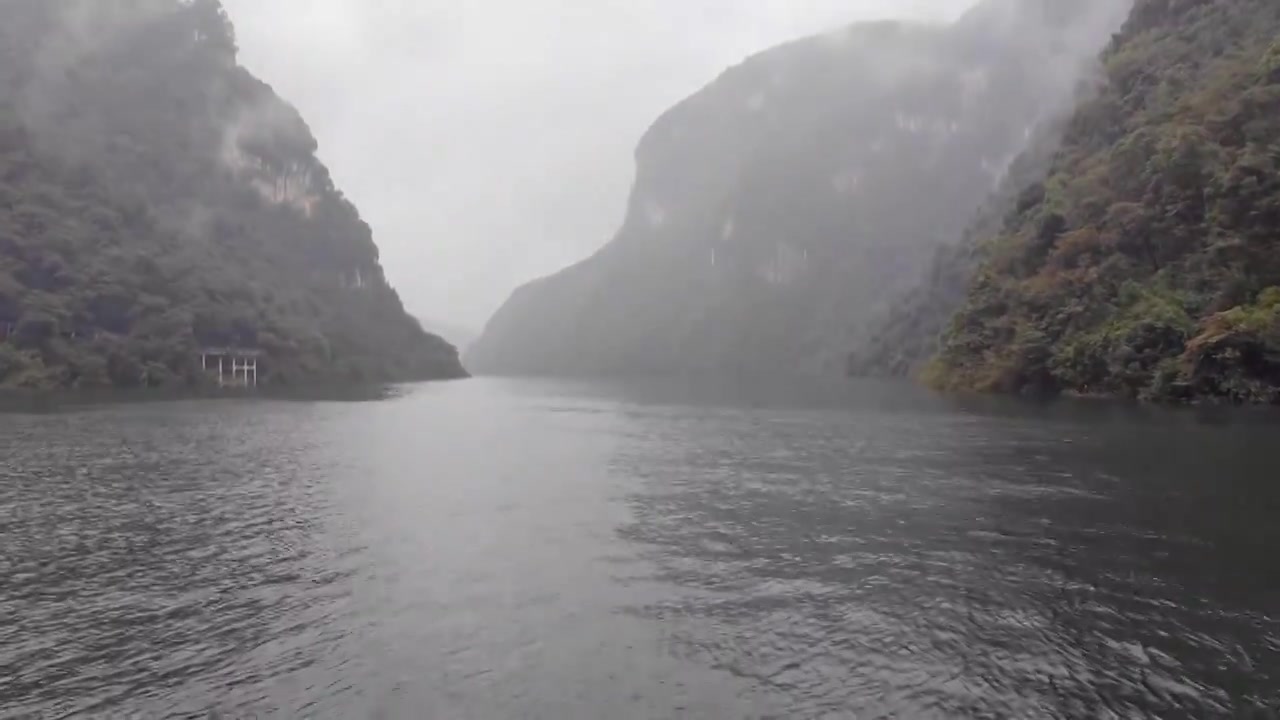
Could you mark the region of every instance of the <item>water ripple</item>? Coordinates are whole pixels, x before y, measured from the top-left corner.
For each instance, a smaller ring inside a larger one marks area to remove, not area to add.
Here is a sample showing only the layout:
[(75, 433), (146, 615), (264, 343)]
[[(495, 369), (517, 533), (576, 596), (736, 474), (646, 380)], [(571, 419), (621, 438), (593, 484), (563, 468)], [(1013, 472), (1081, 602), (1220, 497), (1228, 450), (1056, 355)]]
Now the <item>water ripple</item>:
[(108, 406), (58, 413), (0, 416), (0, 717), (142, 716), (169, 717), (248, 716), (514, 718), (1029, 718), (1268, 717), (1280, 712), (1280, 584), (1271, 555), (1280, 544), (1280, 487), (1273, 481), (1273, 428), (1020, 409), (895, 405), (818, 395), (715, 398), (678, 389), (520, 381), (482, 381), (399, 390), (374, 403), (240, 401)]

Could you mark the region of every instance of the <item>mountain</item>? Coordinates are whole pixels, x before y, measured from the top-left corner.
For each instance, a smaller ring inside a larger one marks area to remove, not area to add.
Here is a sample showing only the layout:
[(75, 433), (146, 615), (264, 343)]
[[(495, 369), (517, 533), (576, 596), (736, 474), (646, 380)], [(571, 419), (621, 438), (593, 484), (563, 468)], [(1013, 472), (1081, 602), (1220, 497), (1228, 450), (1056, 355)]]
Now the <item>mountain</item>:
[(4, 0), (0, 5), (0, 386), (184, 385), (202, 382), (199, 349), (210, 346), (245, 347), (263, 352), (262, 378), (276, 384), (336, 380), (400, 380), (463, 377), (456, 349), (422, 330), (385, 279), (371, 231), (316, 157), (316, 142), (299, 113), (236, 63), (234, 30), (217, 0)]
[(624, 223), (613, 240), (589, 260), (518, 289), (490, 323), (467, 357), (469, 365), (482, 372), (574, 374), (695, 371), (840, 372), (865, 325), (916, 278), (939, 244), (955, 237), (991, 193), (1038, 126), (1070, 104), (1079, 76), (1123, 19), (1125, 0), (989, 0), (952, 25), (873, 22), (789, 44), (752, 57), (661, 117), (642, 140), (636, 154), (637, 176)]
[(1280, 402), (1280, 39), (1280, 4), (1272, 0), (1140, 0), (1123, 30), (1104, 55), (1106, 83), (1102, 93), (1076, 110), (1047, 176), (1027, 190), (998, 232), (977, 244), (978, 269), (942, 339), (941, 351), (924, 375), (943, 388), (1043, 394), (1072, 393), (1177, 401), (1223, 399), (1238, 402)]

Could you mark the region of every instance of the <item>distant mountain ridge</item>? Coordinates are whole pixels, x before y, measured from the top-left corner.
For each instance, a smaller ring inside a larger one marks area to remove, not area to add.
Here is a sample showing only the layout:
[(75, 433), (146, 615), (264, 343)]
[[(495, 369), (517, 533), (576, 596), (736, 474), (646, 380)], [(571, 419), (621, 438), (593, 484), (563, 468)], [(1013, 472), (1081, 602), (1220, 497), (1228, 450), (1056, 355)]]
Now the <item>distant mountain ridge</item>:
[(637, 151), (637, 178), (622, 229), (600, 252), (570, 269), (519, 288), (491, 321), (468, 355), (468, 364), (482, 372), (571, 374), (709, 371), (840, 373), (871, 320), (914, 280), (941, 243), (952, 240), (974, 215), (1043, 122), (1069, 108), (1081, 71), (1103, 46), (1127, 10), (1123, 1), (1057, 2), (990, 0), (951, 26), (887, 22), (866, 24), (775, 48), (750, 59), (668, 112), (648, 131)]
[(299, 113), (237, 64), (234, 29), (217, 0), (8, 0), (0, 5), (0, 331), (0, 385), (35, 387), (115, 385), (182, 385), (202, 382), (198, 350), (203, 346), (246, 346), (264, 351), (264, 380), (281, 383), (327, 380), (400, 380), (464, 377), (455, 348), (422, 330), (385, 279), (371, 231), (316, 157), (316, 142)]

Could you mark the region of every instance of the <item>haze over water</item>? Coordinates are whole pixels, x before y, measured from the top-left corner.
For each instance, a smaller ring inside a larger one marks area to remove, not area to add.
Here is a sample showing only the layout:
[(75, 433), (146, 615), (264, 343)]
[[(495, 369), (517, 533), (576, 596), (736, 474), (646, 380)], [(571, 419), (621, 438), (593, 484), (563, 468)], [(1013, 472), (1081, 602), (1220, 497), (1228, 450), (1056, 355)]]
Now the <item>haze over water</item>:
[(1280, 711), (1280, 501), (1273, 415), (1142, 410), (1106, 405), (942, 400), (899, 387), (847, 384), (774, 386), (748, 382), (481, 380), (401, 388), (363, 402), (241, 400), (106, 405), (0, 414), (0, 530), (7, 546), (0, 563), (0, 717), (136, 714), (147, 717), (246, 716), (505, 718), (1244, 717)]

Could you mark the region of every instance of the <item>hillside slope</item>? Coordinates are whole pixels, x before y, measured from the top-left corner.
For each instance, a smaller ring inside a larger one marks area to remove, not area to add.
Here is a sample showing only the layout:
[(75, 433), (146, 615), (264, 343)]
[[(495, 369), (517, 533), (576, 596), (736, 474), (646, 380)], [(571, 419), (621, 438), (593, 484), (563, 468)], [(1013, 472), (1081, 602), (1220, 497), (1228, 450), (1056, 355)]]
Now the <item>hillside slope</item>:
[(1105, 54), (1107, 88), (1076, 112), (1048, 178), (1030, 190), (996, 238), (984, 244), (982, 266), (926, 377), (946, 388), (1029, 393), (1069, 392), (1165, 400), (1226, 399), (1241, 402), (1280, 402), (1280, 39), (1280, 4), (1270, 0), (1140, 0), (1122, 34)]
[(420, 328), (385, 281), (371, 232), (316, 158), (316, 142), (298, 113), (237, 64), (233, 30), (217, 0), (135, 0), (129, 3), (86, 0), (8, 0), (0, 6), (0, 384), (32, 387), (200, 383), (199, 348), (206, 346), (241, 346), (264, 350), (264, 379), (281, 384), (333, 378), (379, 380), (454, 378), (465, 375), (454, 348)]
[(644, 137), (637, 152), (637, 177), (623, 226), (612, 241), (588, 261), (519, 289), (491, 322), (468, 356), (468, 364), (482, 372), (567, 374), (694, 371), (841, 372), (865, 321), (919, 273), (936, 247), (967, 223), (1043, 119), (1058, 113), (1071, 97), (1083, 63), (1095, 56), (1123, 17), (1125, 0), (1095, 0), (1067, 4), (1045, 0), (988, 0), (952, 26), (873, 23), (790, 44), (753, 57), (664, 115)]

